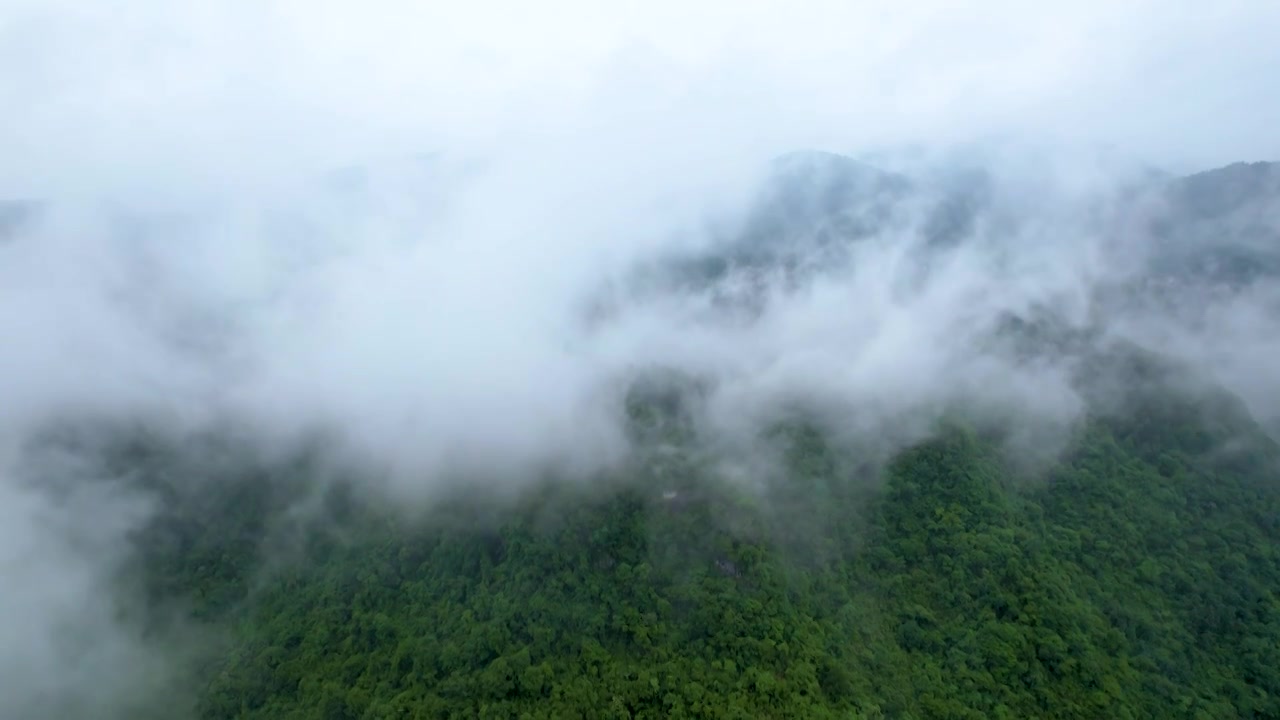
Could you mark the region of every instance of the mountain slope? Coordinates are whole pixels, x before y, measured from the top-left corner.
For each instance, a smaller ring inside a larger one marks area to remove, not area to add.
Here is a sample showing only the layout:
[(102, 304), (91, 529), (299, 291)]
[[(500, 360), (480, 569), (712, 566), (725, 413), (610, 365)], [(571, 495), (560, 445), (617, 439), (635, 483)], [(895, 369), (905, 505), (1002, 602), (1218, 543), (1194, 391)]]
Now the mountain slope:
[[(1116, 411), (1094, 416), (1078, 428), (1062, 459), (1030, 476), (1007, 454), (998, 432), (949, 424), (884, 467), (870, 470), (817, 426), (791, 425), (770, 436), (781, 465), (763, 488), (751, 490), (722, 478), (689, 436), (674, 436), (661, 486), (643, 462), (631, 473), (585, 489), (553, 484), (503, 507), (463, 494), (423, 517), (396, 516), (332, 485), (305, 544), (264, 567), (260, 550), (281, 506), (260, 495), (262, 475), (247, 474), (238, 501), (176, 509), (172, 525), (187, 534), (162, 549), (149, 540), (151, 573), (165, 580), (156, 602), (186, 597), (205, 618), (235, 619), (234, 645), (202, 675), (201, 718), (773, 717), (1056, 718), (1107, 717), (1275, 717), (1280, 708), (1280, 451), (1237, 409), (1213, 410), (1230, 398), (1182, 392), (1140, 363), (1134, 371), (1150, 381)], [(162, 461), (154, 466), (157, 479), (173, 468)]]
[[(1280, 450), (1240, 400), (1215, 384), (1204, 368), (1111, 334), (1116, 316), (1146, 302), (1154, 317), (1164, 300), (1205, 306), (1204, 284), (1242, 295), (1273, 280), (1275, 186), (1269, 166), (1237, 166), (1183, 179), (1158, 178), (1080, 223), (1080, 232), (1127, 232), (1153, 242), (1149, 257), (1092, 291), (1092, 315), (1082, 322), (1046, 303), (1005, 308), (973, 329), (974, 353), (1006, 370), (1045, 366), (1062, 372), (1083, 407), (1072, 424), (1043, 431), (1018, 408), (967, 405), (962, 393), (928, 408), (937, 422), (908, 443), (835, 413), (789, 406), (740, 445), (727, 447), (702, 437), (700, 404), (715, 392), (715, 379), (659, 371), (632, 383), (623, 411), (633, 442), (628, 463), (584, 482), (528, 477), (518, 493), (481, 492), (459, 478), (420, 505), (392, 503), (371, 471), (336, 461), (324, 437), (285, 452), (252, 452), (251, 426), (184, 438), (129, 423), (107, 429), (88, 421), (55, 428), (27, 451), (74, 458), (95, 472), (49, 477), (40, 490), (56, 501), (76, 482), (108, 482), (107, 492), (147, 501), (146, 517), (111, 588), (124, 628), (175, 652), (188, 705), (166, 694), (124, 716), (227, 718), (1148, 718), (1280, 718)], [(1005, 197), (984, 173), (958, 175), (942, 188), (836, 156), (805, 154), (785, 158), (743, 230), (706, 255), (673, 259), (654, 293), (725, 291), (739, 272), (782, 275), (797, 288), (854, 260), (850, 247), (909, 235), (918, 240), (906, 265), (925, 283), (933, 260), (968, 242), (1012, 242), (1039, 217)], [(1196, 259), (1224, 253), (1239, 262), (1225, 273)], [(746, 304), (767, 302), (779, 290), (765, 281)], [(336, 190), (376, 204), (373, 187)], [(66, 707), (55, 704), (32, 716), (62, 717)]]

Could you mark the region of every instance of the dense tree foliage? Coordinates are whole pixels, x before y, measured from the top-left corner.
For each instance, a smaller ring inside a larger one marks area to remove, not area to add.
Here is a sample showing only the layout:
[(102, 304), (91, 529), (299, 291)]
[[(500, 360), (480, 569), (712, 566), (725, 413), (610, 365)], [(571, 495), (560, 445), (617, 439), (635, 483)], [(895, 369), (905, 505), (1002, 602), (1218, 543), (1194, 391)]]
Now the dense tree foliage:
[[(780, 453), (756, 486), (724, 480), (690, 435), (636, 411), (654, 449), (622, 477), (583, 486), (549, 483), (501, 505), (461, 494), (414, 518), (365, 504), (349, 485), (334, 483), (299, 510), (298, 487), (249, 472), (220, 472), (218, 483), (182, 482), (155, 523), (139, 536), (142, 573), (156, 605), (180, 602), (195, 616), (230, 628), (229, 641), (201, 671), (198, 710), (203, 718), (1100, 718), (1280, 717), (1280, 494), (1276, 448), (1231, 400), (1137, 386), (1122, 413), (1099, 411), (1082, 422), (1065, 454), (1033, 472), (1012, 461), (998, 434), (952, 422), (873, 471), (815, 427), (796, 422), (761, 439)], [(173, 457), (132, 451), (125, 460), (155, 482), (181, 465)], [(288, 479), (316, 474), (296, 463), (275, 473)], [(288, 521), (303, 516), (304, 533)]]

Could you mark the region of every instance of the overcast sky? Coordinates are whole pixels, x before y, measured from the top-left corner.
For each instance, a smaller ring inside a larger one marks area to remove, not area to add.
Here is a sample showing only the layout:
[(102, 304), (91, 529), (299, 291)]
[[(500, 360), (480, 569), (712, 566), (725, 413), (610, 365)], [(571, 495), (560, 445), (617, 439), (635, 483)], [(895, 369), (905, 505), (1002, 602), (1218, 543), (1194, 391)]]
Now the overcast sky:
[(79, 0), (0, 0), (1, 192), (24, 195), (197, 178), (244, 183), (249, 166), (255, 179), (386, 153), (445, 149), (482, 152), (581, 135), (609, 135), (639, 143), (715, 144), (723, 154), (814, 146), (853, 152), (887, 143), (939, 143), (1005, 133), (1090, 142), (1107, 142), (1159, 165), (1188, 170), (1243, 159), (1280, 159), (1280, 41), (1280, 3), (1262, 0), (1173, 3), (1144, 0), (1037, 3), (997, 0), (976, 3), (924, 0), (886, 2), (674, 1), (596, 3), (578, 0), (440, 2), (304, 0), (138, 0), (90, 4)]

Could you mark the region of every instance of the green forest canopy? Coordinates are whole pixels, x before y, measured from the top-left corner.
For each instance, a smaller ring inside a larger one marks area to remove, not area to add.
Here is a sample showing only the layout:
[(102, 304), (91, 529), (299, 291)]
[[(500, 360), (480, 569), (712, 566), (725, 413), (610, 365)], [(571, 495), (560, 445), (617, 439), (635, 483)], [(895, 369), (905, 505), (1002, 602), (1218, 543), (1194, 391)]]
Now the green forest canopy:
[[(816, 427), (798, 422), (772, 434), (784, 471), (765, 490), (748, 492), (722, 480), (679, 431), (663, 435), (678, 450), (637, 464), (629, 476), (588, 486), (547, 485), (500, 507), (462, 495), (413, 520), (369, 505), (350, 486), (332, 485), (319, 512), (328, 531), (289, 535), (282, 520), (306, 466), (226, 474), (216, 483), (177, 485), (175, 455), (134, 447), (127, 456), (145, 481), (169, 494), (165, 512), (138, 537), (143, 575), (155, 607), (178, 605), (205, 622), (228, 629), (229, 640), (197, 672), (196, 714), (203, 718), (975, 718), (1280, 718), (1280, 494), (1276, 447), (1229, 398), (1214, 405), (1163, 390), (1132, 399), (1124, 413), (1094, 413), (1079, 425), (1068, 449), (1053, 465), (1030, 474), (1009, 462), (998, 435), (957, 422), (901, 453), (869, 481), (853, 456)], [(656, 406), (637, 408), (639, 424), (658, 417)]]

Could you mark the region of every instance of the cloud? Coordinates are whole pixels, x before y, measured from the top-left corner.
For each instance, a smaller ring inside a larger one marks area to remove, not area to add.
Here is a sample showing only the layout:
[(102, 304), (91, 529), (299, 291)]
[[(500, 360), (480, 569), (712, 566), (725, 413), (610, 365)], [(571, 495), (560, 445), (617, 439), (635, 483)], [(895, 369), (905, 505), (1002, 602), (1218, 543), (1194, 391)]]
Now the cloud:
[[(79, 474), (96, 471), (71, 458), (45, 458), (41, 469), (23, 468), (6, 452), (0, 483), (0, 517), (4, 522), (5, 541), (0, 552), (0, 571), (7, 588), (0, 600), (0, 639), (6, 649), (0, 656), (0, 715), (28, 718), (137, 717), (166, 705), (174, 713), (182, 669), (181, 657), (163, 633), (146, 632), (136, 612), (131, 611), (135, 593), (120, 592), (117, 573), (127, 560), (125, 536), (147, 517), (149, 501), (143, 497), (116, 492)], [(66, 492), (49, 495), (49, 484), (61, 486)]]
[[(60, 413), (147, 413), (194, 425), (218, 415), (250, 418), (284, 437), (317, 423), (337, 428), (362, 452), (418, 476), (483, 460), (506, 475), (588, 448), (573, 464), (587, 468), (618, 456), (617, 386), (632, 368), (672, 363), (725, 378), (719, 398), (755, 398), (757, 387), (798, 387), (801, 394), (829, 396), (826, 381), (852, 388), (853, 403), (928, 405), (962, 372), (1000, 373), (971, 363), (973, 339), (998, 312), (1038, 302), (1081, 302), (1108, 266), (1096, 230), (1076, 215), (1130, 171), (1091, 150), (1103, 140), (1165, 167), (1275, 153), (1265, 79), (1276, 53), (1262, 31), (1277, 12), (1265, 3), (1227, 3), (1194, 15), (1148, 3), (1085, 3), (1049, 10), (1001, 1), (963, 9), (944, 3), (687, 6), (652, 1), (609, 9), (563, 0), (540, 6), (376, 3), (137, 3), (109, 12), (70, 3), (9, 2), (4, 7), (0, 98), (12, 111), (0, 140), (0, 190), (53, 201), (45, 221), (2, 247), (7, 298), (0, 325), (16, 341), (2, 383), (12, 401), (0, 422), (11, 433)], [(765, 279), (768, 310), (750, 329), (698, 321), (706, 296), (631, 307), (608, 328), (590, 333), (579, 322), (581, 309), (638, 263), (708, 242), (707, 215), (733, 222), (777, 153), (808, 146), (865, 150), (914, 143), (946, 148), (972, 141), (982, 162), (1000, 166), (991, 192), (1005, 204), (981, 219), (993, 228), (1018, 213), (1038, 219), (1017, 229), (1018, 251), (976, 245), (956, 254), (919, 294), (903, 296), (900, 279), (920, 230), (907, 218), (859, 251), (856, 269), (793, 294)]]

